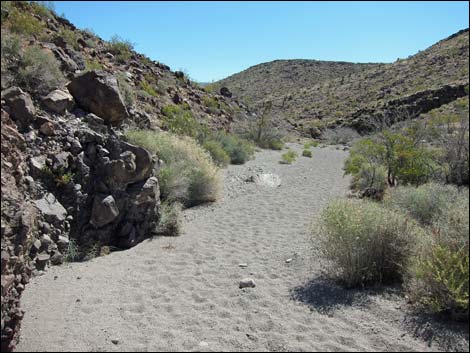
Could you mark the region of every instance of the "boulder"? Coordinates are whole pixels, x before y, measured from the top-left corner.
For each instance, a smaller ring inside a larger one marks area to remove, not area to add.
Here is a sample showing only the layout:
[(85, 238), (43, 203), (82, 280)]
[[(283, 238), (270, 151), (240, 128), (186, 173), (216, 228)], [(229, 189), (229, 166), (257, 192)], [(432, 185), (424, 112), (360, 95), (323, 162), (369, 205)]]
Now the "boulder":
[(61, 90), (57, 89), (48, 94), (43, 100), (44, 105), (49, 109), (54, 112), (59, 114), (63, 114), (67, 111), (69, 111), (72, 109), (74, 102), (73, 98), (67, 90)]
[(102, 71), (89, 71), (73, 79), (68, 86), (69, 91), (81, 107), (97, 115), (104, 120), (106, 124), (117, 125), (129, 116), (123, 100), (120, 94), (116, 78), (113, 76)]
[(50, 255), (45, 252), (43, 252), (38, 255), (36, 259), (36, 268), (41, 271), (44, 270), (45, 270), (46, 266), (50, 260)]
[(37, 178), (41, 177), (43, 173), (46, 166), (46, 156), (42, 155), (38, 155), (40, 156), (32, 157), (30, 159), (30, 172), (33, 177)]
[(119, 213), (114, 197), (110, 195), (103, 198), (97, 195), (94, 200), (91, 218), (90, 222), (94, 227), (99, 228), (104, 226), (114, 221), (118, 217)]
[(55, 126), (53, 123), (49, 122), (45, 122), (40, 126), (39, 131), (45, 136), (51, 136), (55, 135)]
[(232, 97), (232, 92), (226, 87), (222, 87), (220, 90), (220, 94), (225, 97), (230, 98)]
[(276, 188), (281, 186), (281, 178), (276, 174), (268, 173), (264, 173), (266, 174), (259, 174), (255, 175), (252, 179), (257, 185), (265, 186), (273, 188)]
[(123, 150), (118, 159), (111, 160), (104, 165), (105, 181), (109, 187), (115, 190), (121, 190), (126, 189), (127, 185), (148, 179), (152, 173), (154, 165), (152, 155), (146, 150), (140, 147), (124, 142), (120, 142), (120, 149)]
[(5, 101), (10, 108), (10, 115), (12, 119), (16, 122), (20, 130), (25, 130), (35, 119), (35, 113), (36, 111), (30, 95), (22, 90), (18, 87), (12, 87), (1, 92), (1, 99)]
[(47, 221), (52, 224), (59, 225), (66, 220), (67, 212), (63, 206), (59, 202), (53, 194), (48, 193), (41, 199), (34, 201), (34, 203), (38, 209), (44, 216)]

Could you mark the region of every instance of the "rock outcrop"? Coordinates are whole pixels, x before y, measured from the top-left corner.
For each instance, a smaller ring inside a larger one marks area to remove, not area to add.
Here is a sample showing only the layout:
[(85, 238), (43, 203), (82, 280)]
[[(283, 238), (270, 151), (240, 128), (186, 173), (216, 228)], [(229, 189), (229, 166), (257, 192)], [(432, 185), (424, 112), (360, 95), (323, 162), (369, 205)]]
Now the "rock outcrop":
[(1, 94), (1, 99), (5, 101), (10, 109), (10, 113), (11, 117), (16, 123), (20, 130), (24, 132), (35, 119), (35, 108), (32, 101), (30, 95), (18, 87), (12, 87), (5, 90)]
[(401, 98), (389, 101), (385, 105), (374, 108), (367, 108), (359, 110), (350, 116), (338, 122), (338, 126), (352, 127), (362, 134), (370, 133), (380, 128), (384, 124), (390, 126), (401, 121), (412, 119), (450, 102), (467, 95), (465, 88), (469, 84), (461, 84), (452, 86), (447, 85), (435, 90), (426, 90)]
[(90, 71), (78, 76), (72, 80), (68, 86), (69, 91), (81, 107), (86, 110), (95, 114), (104, 120), (108, 124), (117, 125), (125, 119), (129, 117), (129, 115), (119, 91), (117, 81), (115, 77), (102, 71)]
[[(121, 248), (131, 247), (154, 234), (160, 217), (160, 195), (155, 166), (158, 159), (143, 148), (128, 143), (122, 139), (122, 133), (104, 122), (111, 116), (101, 113), (104, 119), (79, 109), (68, 112), (74, 104), (73, 100), (65, 94), (54, 91), (41, 101), (54, 116), (35, 107), (29, 95), (16, 87), (1, 93), (5, 103), (2, 109), (2, 266), (1, 270), (2, 282), (2, 351), (11, 351), (18, 336), (19, 324), (23, 315), (19, 305), (20, 296), (31, 275), (46, 270), (51, 265), (59, 265), (65, 261), (71, 239), (81, 250), (79, 257), (87, 257), (86, 250), (110, 245)], [(91, 90), (80, 94), (83, 101), (92, 100), (88, 95), (97, 93)], [(104, 113), (108, 101), (98, 102)], [(109, 109), (115, 119), (118, 109)]]
[(23, 135), (18, 132), (17, 126), (12, 120), (9, 114), (2, 109), (1, 114), (1, 190), (1, 205), (2, 209), (1, 220), (1, 351), (11, 351), (18, 336), (19, 324), (23, 316), (23, 312), (20, 307), (20, 296), (30, 278), (34, 266), (27, 259), (27, 254), (34, 241), (37, 230), (37, 211), (30, 199), (25, 197), (25, 186), (29, 184), (25, 174), (27, 167), (25, 159), (26, 144)]

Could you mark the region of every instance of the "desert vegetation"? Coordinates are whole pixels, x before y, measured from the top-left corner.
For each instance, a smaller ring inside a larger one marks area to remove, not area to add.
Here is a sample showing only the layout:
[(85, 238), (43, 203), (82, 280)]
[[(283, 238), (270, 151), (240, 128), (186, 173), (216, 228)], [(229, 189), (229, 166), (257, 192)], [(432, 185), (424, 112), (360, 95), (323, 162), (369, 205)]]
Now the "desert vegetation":
[(159, 177), (161, 192), (163, 199), (173, 202), (179, 202), (188, 207), (217, 200), (219, 192), (221, 180), (216, 167), (213, 163), (209, 154), (203, 149), (192, 139), (188, 137), (180, 137), (167, 133), (157, 133), (150, 131), (143, 131), (131, 130), (126, 133), (127, 139), (131, 142), (139, 145), (157, 154), (163, 162), (159, 172)]
[(419, 309), (436, 313), (445, 313), (459, 320), (468, 320), (469, 294), (468, 267), (469, 233), (468, 203), (468, 112), (463, 109), (468, 106), (468, 97), (434, 111), (417, 121), (410, 121), (392, 128), (385, 128), (377, 134), (357, 141), (353, 146), (344, 167), (346, 174), (352, 175), (351, 189), (359, 191), (359, 196), (365, 199), (335, 201), (326, 208), (321, 217), (320, 226), (314, 234), (320, 241), (319, 250), (327, 260), (331, 275), (338, 279), (347, 286), (361, 286), (380, 283), (390, 280), (403, 284), (403, 288)]
[[(415, 55), (391, 64), (362, 64), (300, 60), (282, 60), (260, 65), (203, 88), (183, 69), (176, 70), (134, 50), (134, 43), (117, 35), (106, 42), (90, 29), (80, 29), (55, 10), (52, 2), (7, 2), (1, 4), (2, 164), (2, 351), (11, 351), (20, 337), (20, 322), (24, 322), (22, 338), (25, 350), (109, 350), (213, 350), (244, 349), (261, 351), (380, 350), (396, 347), (410, 351), (436, 347), (429, 322), (463, 321), (468, 327), (469, 287), (469, 215), (468, 30), (464, 30)], [(463, 335), (459, 349), (468, 352), (468, 333)], [(312, 243), (306, 229), (313, 218)], [(65, 269), (55, 268), (48, 275), (49, 267), (69, 263)], [(135, 247), (101, 259), (92, 258)], [(454, 339), (453, 325), (444, 338)], [(90, 325), (91, 316), (101, 317)]]

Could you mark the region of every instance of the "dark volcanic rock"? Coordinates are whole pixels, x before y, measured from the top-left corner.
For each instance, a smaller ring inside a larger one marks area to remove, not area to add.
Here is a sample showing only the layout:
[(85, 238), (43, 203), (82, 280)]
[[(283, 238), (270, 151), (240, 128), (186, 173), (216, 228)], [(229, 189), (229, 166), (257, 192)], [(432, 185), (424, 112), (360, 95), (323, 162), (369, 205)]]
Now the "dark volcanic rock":
[(128, 117), (128, 113), (119, 91), (117, 81), (115, 77), (102, 71), (91, 71), (74, 78), (68, 86), (70, 92), (81, 107), (97, 115), (104, 120), (106, 124), (111, 124), (116, 125), (120, 123)]
[(1, 92), (2, 100), (5, 100), (7, 104), (10, 108), (10, 113), (11, 117), (17, 124), (20, 130), (25, 130), (34, 120), (36, 111), (30, 95), (17, 87), (12, 87)]

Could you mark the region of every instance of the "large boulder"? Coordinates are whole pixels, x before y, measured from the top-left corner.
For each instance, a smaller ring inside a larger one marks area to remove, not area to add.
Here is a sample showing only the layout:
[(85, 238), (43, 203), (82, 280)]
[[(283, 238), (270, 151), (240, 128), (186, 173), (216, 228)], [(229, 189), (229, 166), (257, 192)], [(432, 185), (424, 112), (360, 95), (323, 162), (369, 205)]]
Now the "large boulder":
[(59, 225), (65, 221), (67, 216), (67, 212), (65, 209), (52, 193), (48, 193), (42, 198), (38, 200), (34, 201), (35, 205), (45, 218), (49, 222), (54, 224)]
[(90, 222), (94, 227), (99, 228), (104, 226), (112, 222), (119, 216), (119, 211), (114, 198), (111, 194), (105, 197), (101, 197), (97, 195), (94, 200), (91, 218)]
[(5, 100), (6, 104), (10, 107), (10, 114), (11, 118), (15, 121), (20, 130), (26, 130), (29, 125), (35, 120), (35, 115), (36, 111), (30, 95), (22, 90), (18, 87), (11, 87), (1, 92), (1, 99)]
[(143, 181), (150, 177), (153, 171), (154, 163), (152, 156), (148, 151), (140, 147), (121, 141), (119, 144), (119, 150), (122, 151), (116, 159), (113, 159), (103, 165), (103, 170), (106, 184), (113, 190), (125, 190), (128, 185), (137, 182)]
[(73, 79), (68, 86), (69, 91), (82, 108), (95, 114), (101, 118), (108, 124), (117, 125), (128, 117), (128, 112), (119, 91), (117, 81), (115, 77), (102, 71), (89, 71)]
[(56, 89), (48, 94), (43, 100), (43, 104), (49, 109), (54, 112), (59, 114), (63, 114), (67, 111), (69, 111), (72, 109), (74, 102), (72, 95), (66, 90), (62, 90)]

